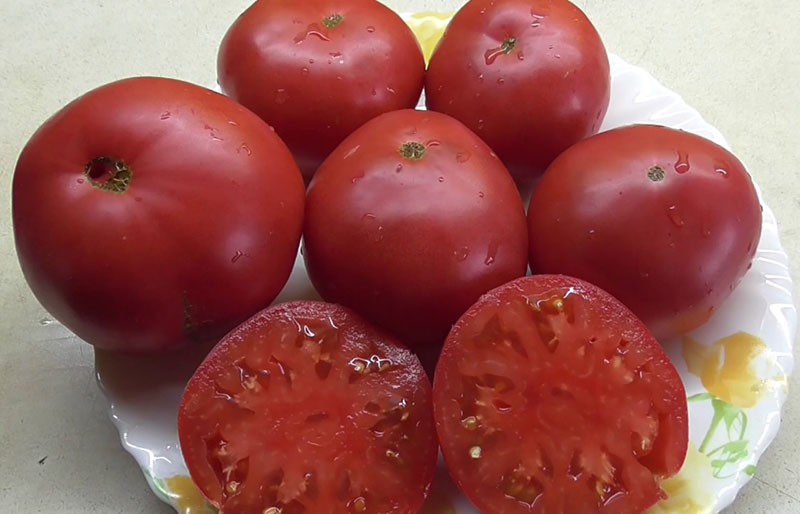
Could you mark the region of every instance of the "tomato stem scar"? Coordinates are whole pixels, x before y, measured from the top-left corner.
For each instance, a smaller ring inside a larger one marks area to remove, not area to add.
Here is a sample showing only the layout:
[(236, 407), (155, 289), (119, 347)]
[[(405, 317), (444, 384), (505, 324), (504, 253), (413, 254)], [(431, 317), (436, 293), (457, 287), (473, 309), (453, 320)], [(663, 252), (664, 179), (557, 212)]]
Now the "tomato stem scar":
[(421, 160), (426, 153), (426, 149), (424, 145), (420, 143), (416, 142), (407, 142), (402, 145), (400, 149), (400, 153), (402, 157), (408, 160)]
[(506, 54), (508, 54), (515, 48), (517, 41), (516, 37), (511, 37), (507, 38), (502, 44), (500, 48)]
[(661, 167), (657, 166), (652, 166), (648, 171), (647, 175), (650, 180), (654, 182), (658, 182), (662, 181), (665, 177), (666, 173)]
[(109, 157), (100, 157), (94, 159), (87, 164), (84, 169), (84, 175), (88, 178), (91, 185), (96, 188), (114, 193), (124, 193), (129, 188), (132, 177), (132, 170), (121, 160), (114, 159)]
[(331, 29), (336, 27), (340, 25), (343, 21), (343, 16), (339, 14), (332, 14), (323, 19), (323, 25), (327, 28)]

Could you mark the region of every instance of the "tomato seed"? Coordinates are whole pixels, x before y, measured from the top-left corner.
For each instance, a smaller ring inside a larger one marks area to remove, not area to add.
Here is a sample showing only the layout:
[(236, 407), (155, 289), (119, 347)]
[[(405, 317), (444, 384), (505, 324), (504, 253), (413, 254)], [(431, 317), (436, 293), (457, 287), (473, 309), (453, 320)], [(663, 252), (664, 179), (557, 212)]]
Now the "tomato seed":
[(475, 416), (468, 416), (462, 420), (462, 426), (467, 430), (471, 431), (475, 431), (478, 427), (478, 418)]
[(332, 363), (326, 360), (321, 360), (315, 364), (315, 372), (318, 378), (325, 381), (328, 377), (332, 368)]
[(482, 455), (482, 448), (479, 446), (474, 446), (469, 449), (469, 454), (472, 459), (480, 459)]
[(357, 513), (362, 513), (366, 511), (366, 500), (363, 496), (359, 496), (359, 497), (353, 500), (351, 504), (353, 510)]

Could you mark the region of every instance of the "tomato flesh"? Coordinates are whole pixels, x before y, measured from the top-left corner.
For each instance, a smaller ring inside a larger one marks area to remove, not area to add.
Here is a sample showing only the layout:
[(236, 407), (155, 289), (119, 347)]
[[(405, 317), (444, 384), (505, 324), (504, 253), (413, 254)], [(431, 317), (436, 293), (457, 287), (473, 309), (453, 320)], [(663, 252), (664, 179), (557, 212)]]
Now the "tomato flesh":
[(262, 311), (223, 339), (203, 363), (188, 384), (179, 412), (179, 438), (190, 474), (205, 496), (225, 514), (279, 512), (286, 514), (317, 513), (414, 513), (420, 508), (434, 475), (437, 447), (433, 424), (430, 384), (417, 358), (399, 343), (366, 324), (356, 314), (340, 306), (318, 302), (302, 301), (287, 303)]
[(686, 396), (680, 377), (659, 344), (636, 317), (614, 298), (591, 284), (569, 277), (540, 275), (521, 278), (487, 293), (458, 321), (446, 342), (437, 367), (434, 384), (434, 411), (442, 450), (449, 469), (460, 489), (485, 513), (641, 513), (664, 496), (658, 481), (677, 472), (683, 464), (688, 442), (688, 418)]

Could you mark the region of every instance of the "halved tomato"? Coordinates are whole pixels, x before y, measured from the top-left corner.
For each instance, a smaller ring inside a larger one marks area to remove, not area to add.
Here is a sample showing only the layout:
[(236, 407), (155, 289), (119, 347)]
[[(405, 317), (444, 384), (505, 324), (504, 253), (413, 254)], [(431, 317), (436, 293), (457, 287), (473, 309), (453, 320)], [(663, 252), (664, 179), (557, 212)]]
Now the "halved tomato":
[(264, 310), (227, 335), (203, 362), (187, 386), (179, 412), (178, 428), (181, 448), (193, 481), (222, 514), (323, 514), (416, 514), (424, 500), (434, 475), (437, 453), (429, 382), (418, 359), (400, 343), (369, 325), (349, 309), (321, 302), (301, 301), (283, 304)]
[(659, 481), (678, 472), (682, 465), (688, 446), (688, 417), (685, 391), (678, 373), (657, 341), (637, 318), (613, 296), (586, 282), (566, 276), (537, 275), (520, 278), (487, 293), (461, 317), (447, 338), (434, 378), (434, 415), (444, 458), (457, 485), (484, 514), (589, 514), (631, 514), (643, 512), (664, 496)]

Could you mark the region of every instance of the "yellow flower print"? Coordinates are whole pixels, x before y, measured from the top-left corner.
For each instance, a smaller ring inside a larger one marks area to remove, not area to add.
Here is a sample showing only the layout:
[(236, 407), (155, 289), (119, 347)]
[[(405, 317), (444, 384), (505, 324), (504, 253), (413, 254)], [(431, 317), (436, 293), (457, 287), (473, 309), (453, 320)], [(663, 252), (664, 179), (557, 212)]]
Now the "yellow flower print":
[(689, 371), (700, 378), (707, 391), (714, 396), (727, 404), (741, 408), (752, 408), (758, 403), (764, 390), (765, 380), (758, 376), (753, 362), (767, 350), (766, 344), (760, 339), (743, 331), (722, 339), (707, 347), (687, 335), (683, 341), (683, 352)]
[(712, 514), (714, 507), (714, 499), (710, 459), (698, 450), (694, 445), (690, 444), (685, 462), (680, 472), (675, 476), (664, 481), (661, 485), (668, 497), (649, 510), (645, 514)]
[(193, 481), (188, 476), (177, 476), (164, 480), (165, 492), (174, 502), (180, 514), (212, 514), (216, 512), (206, 501)]
[(429, 62), (431, 56), (438, 42), (441, 38), (447, 25), (451, 18), (452, 14), (429, 12), (421, 12), (405, 16), (405, 20), (416, 36), (422, 48), (426, 63)]

